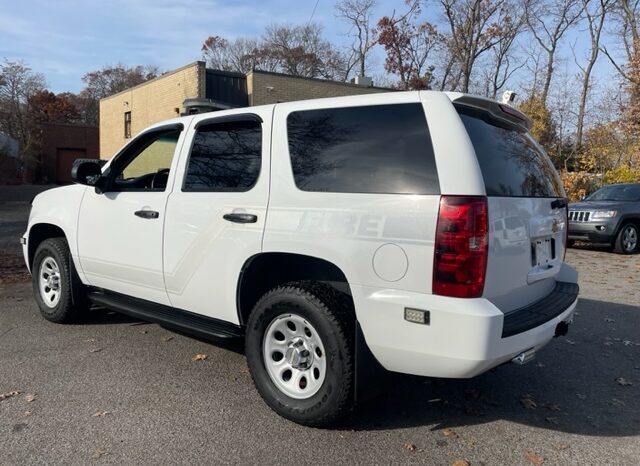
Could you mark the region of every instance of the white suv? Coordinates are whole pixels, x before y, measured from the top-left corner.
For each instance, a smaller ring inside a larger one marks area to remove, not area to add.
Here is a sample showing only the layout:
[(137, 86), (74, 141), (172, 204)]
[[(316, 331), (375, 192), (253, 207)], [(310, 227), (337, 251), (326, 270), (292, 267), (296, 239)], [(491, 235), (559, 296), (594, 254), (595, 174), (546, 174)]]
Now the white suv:
[(577, 273), (564, 263), (567, 226), (566, 198), (558, 177), (548, 157), (528, 133), (529, 120), (511, 107), (465, 94), (419, 91), (302, 101), (208, 113), (169, 120), (144, 130), (103, 167), (94, 160), (74, 165), (74, 185), (50, 190), (35, 198), (23, 243), (26, 262), (32, 272), (35, 297), (45, 319), (65, 323), (92, 303), (204, 337), (229, 338), (244, 336), (249, 368), (261, 397), (279, 414), (304, 425), (327, 425), (351, 406), (373, 364), (391, 371), (434, 377), (468, 378), (508, 361), (526, 362), (555, 335), (565, 334), (578, 297)]

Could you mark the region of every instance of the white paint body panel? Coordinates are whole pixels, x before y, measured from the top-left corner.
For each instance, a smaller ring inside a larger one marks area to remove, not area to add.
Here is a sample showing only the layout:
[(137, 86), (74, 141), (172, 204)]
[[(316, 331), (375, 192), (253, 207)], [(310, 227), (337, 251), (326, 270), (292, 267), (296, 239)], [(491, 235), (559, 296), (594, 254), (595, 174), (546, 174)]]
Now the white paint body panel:
[[(262, 118), (262, 160), (259, 178), (253, 188), (246, 192), (182, 192), (181, 188), (190, 147), (190, 143), (184, 146), (177, 171), (177, 182), (168, 200), (165, 225), (164, 258), (165, 281), (170, 302), (175, 307), (239, 324), (236, 306), (236, 289), (241, 269), (248, 258), (261, 252), (269, 192), (272, 105), (224, 112), (223, 116), (235, 114), (254, 114)], [(225, 221), (222, 215), (234, 212), (255, 214), (259, 220), (255, 223), (241, 224)], [(194, 117), (193, 122), (187, 133), (187, 138), (190, 142), (195, 134), (195, 125), (202, 120), (215, 122), (218, 112)]]
[[(172, 190), (176, 175), (180, 149), (185, 141), (185, 130), (178, 139), (165, 191), (137, 191), (96, 193), (94, 189), (88, 188), (82, 202), (78, 218), (78, 235), (77, 244), (80, 263), (83, 269), (85, 282), (90, 285), (166, 305), (171, 305), (165, 288), (162, 263), (164, 226), (167, 199)], [(141, 218), (133, 214), (139, 210), (151, 210), (159, 213), (159, 217), (155, 219)], [(186, 119), (182, 122), (187, 129), (190, 119)]]
[[(429, 127), (442, 194), (485, 196), (484, 182), (473, 147), (451, 101), (461, 95), (424, 91), (379, 94), (297, 102), (219, 112), (180, 119), (185, 127), (177, 147), (166, 192), (95, 194), (94, 189), (76, 186), (50, 191), (36, 198), (29, 225), (45, 221), (59, 226), (66, 233), (82, 282), (238, 324), (236, 289), (241, 268), (247, 259), (262, 252), (285, 252), (320, 258), (335, 264), (346, 276), (352, 292), (356, 313), (368, 344), (376, 358), (389, 370), (427, 376), (471, 377), (497, 365), (530, 348), (540, 348), (552, 338), (557, 323), (572, 317), (575, 302), (559, 316), (536, 328), (503, 340), (501, 336), (504, 312), (532, 302), (551, 292), (556, 279), (577, 282), (576, 272), (562, 263), (564, 231), (550, 231), (554, 219), (562, 221), (562, 214), (550, 211), (549, 200), (489, 198), (490, 250), (484, 296), (473, 300), (431, 295), (435, 235), (440, 195), (351, 194), (306, 192), (296, 188), (290, 161), (286, 125), (287, 114), (297, 110), (404, 103), (422, 103)], [(224, 116), (236, 113), (256, 113), (263, 119), (263, 156), (260, 177), (253, 189), (244, 193), (182, 193), (181, 188), (196, 121)], [(551, 269), (532, 272), (528, 247), (534, 237), (554, 235), (561, 247)], [(430, 310), (431, 325), (412, 324), (403, 319), (404, 307)], [(236, 210), (259, 216), (255, 224), (235, 224), (224, 221), (221, 216)], [(515, 216), (523, 223), (505, 235), (498, 233), (491, 225)], [(132, 212), (146, 206), (161, 213), (159, 221), (135, 218)]]
[(83, 273), (78, 260), (77, 239), (77, 227), (79, 210), (86, 187), (81, 185), (71, 185), (48, 190), (36, 196), (33, 200), (25, 236), (27, 240), (23, 247), (23, 251), (27, 267), (30, 268), (28, 255), (29, 233), (34, 225), (41, 224), (50, 224), (58, 227), (64, 232), (69, 244), (70, 252), (78, 273), (82, 279)]

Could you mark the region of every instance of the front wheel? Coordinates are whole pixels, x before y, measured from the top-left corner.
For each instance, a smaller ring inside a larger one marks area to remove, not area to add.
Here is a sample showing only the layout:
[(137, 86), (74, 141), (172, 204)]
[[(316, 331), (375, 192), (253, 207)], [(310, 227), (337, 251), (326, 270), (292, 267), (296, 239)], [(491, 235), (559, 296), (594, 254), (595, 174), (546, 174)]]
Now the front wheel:
[(635, 224), (629, 223), (622, 226), (616, 238), (615, 245), (615, 249), (616, 249), (624, 254), (633, 254), (638, 252), (640, 243), (639, 242), (639, 237), (638, 228)]
[(335, 421), (350, 409), (353, 396), (353, 340), (355, 320), (349, 298), (325, 284), (300, 282), (275, 288), (262, 297), (254, 308), (248, 322), (246, 337), (246, 354), (251, 375), (261, 396), (272, 409), (284, 417), (300, 424), (311, 426), (325, 426)]
[(44, 318), (54, 323), (66, 323), (73, 320), (79, 311), (80, 303), (73, 304), (71, 281), (73, 274), (71, 267), (69, 250), (67, 242), (62, 238), (51, 238), (42, 242), (36, 250), (32, 266), (32, 283), (35, 299)]

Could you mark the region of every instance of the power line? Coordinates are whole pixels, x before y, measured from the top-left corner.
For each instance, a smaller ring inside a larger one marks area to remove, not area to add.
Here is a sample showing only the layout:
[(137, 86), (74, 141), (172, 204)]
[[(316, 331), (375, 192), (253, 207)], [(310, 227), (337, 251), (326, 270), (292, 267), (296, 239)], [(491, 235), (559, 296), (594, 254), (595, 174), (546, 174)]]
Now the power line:
[(318, 6), (319, 0), (316, 0), (314, 7), (308, 22), (307, 25), (308, 26), (309, 26), (315, 14), (317, 6)]

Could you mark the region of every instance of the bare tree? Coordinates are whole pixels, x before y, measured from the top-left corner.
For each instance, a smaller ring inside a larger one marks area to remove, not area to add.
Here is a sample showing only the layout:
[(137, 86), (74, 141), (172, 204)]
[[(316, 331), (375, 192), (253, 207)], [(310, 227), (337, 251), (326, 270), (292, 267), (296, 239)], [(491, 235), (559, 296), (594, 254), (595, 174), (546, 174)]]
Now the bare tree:
[(503, 21), (508, 9), (503, 9), (507, 0), (440, 0), (449, 29), (449, 42), (452, 55), (457, 61), (461, 75), (462, 83), (461, 88), (462, 92), (468, 92), (473, 71), (474, 65), (479, 57), (497, 44), (499, 39), (503, 34)]
[(31, 130), (30, 117), (30, 103), (35, 96), (45, 89), (45, 80), (42, 74), (33, 72), (23, 61), (9, 61), (5, 59), (0, 65), (0, 130), (18, 141), (20, 145), (21, 156), (28, 155), (37, 150), (37, 143)]
[(496, 43), (491, 49), (492, 55), (492, 59), (490, 63), (490, 71), (487, 81), (486, 95), (495, 99), (499, 91), (505, 86), (507, 82), (517, 71), (525, 66), (526, 62), (522, 60), (519, 64), (515, 63), (512, 53), (518, 37), (523, 30), (526, 23), (525, 18), (524, 9), (518, 4), (512, 4), (503, 6), (502, 20), (502, 24), (496, 35)]
[[(620, 28), (615, 31), (615, 35), (620, 39), (627, 63), (627, 67), (634, 62), (634, 59), (637, 55), (640, 44), (640, 0), (619, 0), (613, 5), (612, 12)], [(629, 71), (625, 66), (620, 63), (606, 47), (601, 47), (602, 50), (621, 76), (627, 81), (634, 80)]]
[(419, 1), (411, 1), (407, 11), (398, 17), (394, 13), (391, 17), (385, 16), (378, 21), (379, 37), (378, 41), (384, 47), (386, 54), (384, 69), (390, 73), (398, 76), (400, 82), (398, 87), (405, 90), (412, 89), (430, 89), (435, 66), (430, 63), (431, 53), (443, 41), (434, 25), (426, 21), (420, 23), (419, 16), (421, 11)]
[(376, 5), (376, 0), (341, 0), (336, 6), (336, 16), (351, 25), (349, 34), (353, 39), (349, 64), (349, 72), (353, 66), (359, 65), (359, 76), (365, 76), (367, 70), (366, 61), (368, 53), (377, 43), (377, 32), (371, 21), (372, 12)]
[(578, 21), (582, 13), (582, 0), (527, 0), (525, 4), (526, 8), (526, 20), (531, 33), (539, 45), (547, 53), (547, 59), (543, 85), (540, 94), (542, 101), (546, 104), (553, 75), (557, 49), (560, 42), (566, 31)]
[(219, 36), (209, 36), (204, 42), (201, 48), (203, 58), (209, 67), (220, 70), (245, 73), (257, 69), (265, 71), (276, 71), (278, 67), (278, 63), (273, 54), (269, 53), (257, 39), (251, 38), (239, 38), (232, 41), (229, 41)]
[(585, 66), (580, 65), (576, 59), (576, 64), (580, 69), (582, 76), (582, 84), (577, 117), (576, 140), (576, 150), (580, 149), (582, 144), (585, 113), (588, 98), (590, 90), (590, 81), (592, 72), (598, 58), (600, 50), (600, 41), (601, 35), (607, 14), (609, 10), (612, 0), (582, 0), (583, 4), (584, 15), (586, 19), (591, 46), (589, 55)]
[(335, 80), (346, 81), (348, 74), (344, 56), (329, 42), (322, 37), (322, 29), (317, 23), (311, 23), (303, 26), (284, 26), (274, 25), (268, 26), (262, 39), (263, 48), (277, 61), (279, 70), (289, 75), (307, 77), (318, 77)]

